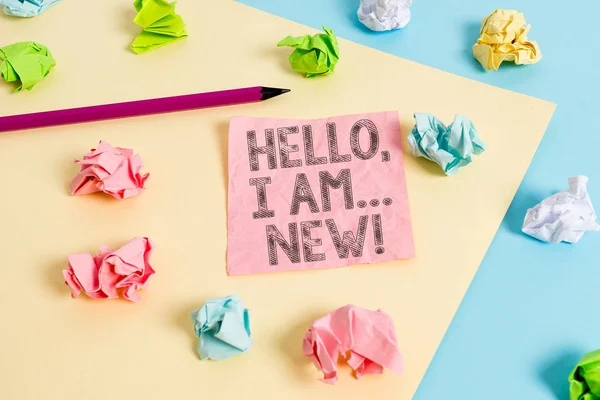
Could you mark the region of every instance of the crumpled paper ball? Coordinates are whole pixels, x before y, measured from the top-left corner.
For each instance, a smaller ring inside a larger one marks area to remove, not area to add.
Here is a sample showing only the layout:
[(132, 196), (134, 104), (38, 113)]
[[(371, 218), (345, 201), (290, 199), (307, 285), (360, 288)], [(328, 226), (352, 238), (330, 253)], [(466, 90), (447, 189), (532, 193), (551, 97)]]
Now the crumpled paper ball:
[(107, 299), (118, 298), (120, 293), (125, 299), (135, 302), (139, 301), (140, 297), (137, 291), (147, 287), (150, 276), (155, 273), (150, 264), (150, 258), (154, 246), (151, 239), (136, 237), (117, 250), (113, 250), (106, 246), (100, 246), (100, 253), (96, 256), (87, 253), (68, 255), (69, 268), (62, 271), (66, 283), (70, 288), (74, 299), (82, 292), (92, 299)]
[(403, 369), (403, 361), (397, 344), (397, 340), (392, 318), (381, 310), (373, 311), (352, 305), (346, 305), (313, 322), (305, 335), (303, 342), (303, 352), (324, 375), (323, 382), (331, 384), (335, 384), (337, 380), (337, 362), (341, 355), (355, 372), (357, 380), (368, 374), (382, 374), (384, 367), (400, 375)]
[(513, 61), (517, 64), (536, 64), (541, 58), (541, 52), (536, 42), (528, 40), (527, 35), (530, 29), (530, 25), (527, 25), (523, 14), (513, 10), (504, 10), (498, 9), (483, 20), (480, 36), (473, 48), (473, 55), (481, 64), (486, 70), (497, 70), (502, 62), (507, 61)]
[(317, 34), (311, 37), (309, 34), (299, 37), (295, 37), (289, 36), (280, 41), (277, 46), (288, 46), (296, 49), (289, 55), (289, 61), (293, 70), (305, 74), (308, 79), (316, 76), (329, 74), (334, 72), (335, 66), (339, 60), (339, 51), (337, 39), (333, 31), (325, 26), (323, 26), (324, 33)]
[(568, 179), (569, 186), (568, 190), (556, 194), (544, 200), (534, 207), (527, 210), (522, 229), (523, 232), (541, 241), (556, 243), (563, 241), (569, 243), (577, 243), (587, 231), (600, 231), (600, 225), (595, 222), (597, 217), (587, 190), (588, 177), (584, 176), (575, 176)]
[(165, 46), (174, 42), (188, 37), (185, 24), (181, 16), (175, 12), (175, 2), (171, 3), (165, 0), (134, 0), (134, 7), (138, 13), (134, 19), (134, 23), (140, 26), (142, 30), (134, 40), (130, 47), (136, 54), (141, 54)]
[(71, 195), (83, 195), (102, 191), (118, 199), (124, 199), (138, 195), (144, 190), (144, 184), (149, 174), (142, 175), (140, 171), (143, 167), (143, 163), (139, 155), (134, 155), (132, 149), (115, 147), (104, 141), (100, 141), (99, 146), (83, 156), (83, 160), (74, 160), (81, 165), (80, 171), (70, 184)]
[(582, 358), (569, 376), (570, 390), (570, 400), (600, 400), (600, 349), (586, 354)]
[(48, 48), (41, 44), (34, 42), (20, 42), (0, 48), (0, 74), (7, 83), (20, 81), (21, 84), (15, 89), (15, 93), (24, 89), (30, 90), (48, 74), (56, 64), (56, 62)]
[(42, 13), (62, 0), (0, 0), (0, 5), (3, 9), (5, 14), (18, 17), (33, 17)]
[(202, 307), (194, 311), (191, 316), (194, 323), (194, 330), (200, 341), (197, 351), (201, 359), (222, 360), (247, 352), (252, 345), (249, 313), (238, 296), (232, 295), (230, 296), (208, 300)]
[(411, 17), (411, 13), (409, 8), (412, 4), (412, 0), (361, 0), (359, 8), (357, 12), (358, 18), (360, 22), (373, 31), (385, 31), (403, 28), (409, 23)]
[(485, 150), (486, 146), (480, 139), (474, 126), (470, 119), (461, 115), (456, 115), (454, 121), (447, 127), (436, 117), (430, 114), (418, 113), (414, 115), (416, 123), (408, 139), (414, 157), (423, 157), (437, 163), (447, 176), (454, 174), (462, 168), (472, 162), (472, 155), (479, 155)]

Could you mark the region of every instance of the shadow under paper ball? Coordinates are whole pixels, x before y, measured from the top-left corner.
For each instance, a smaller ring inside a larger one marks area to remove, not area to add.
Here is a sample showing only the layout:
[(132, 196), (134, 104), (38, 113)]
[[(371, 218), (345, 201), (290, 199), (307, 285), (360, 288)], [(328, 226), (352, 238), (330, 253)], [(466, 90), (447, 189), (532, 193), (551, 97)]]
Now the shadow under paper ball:
[(537, 369), (538, 378), (545, 384), (557, 400), (564, 400), (569, 398), (569, 386), (568, 377), (571, 372), (585, 352), (572, 348), (566, 348), (549, 357), (540, 364)]

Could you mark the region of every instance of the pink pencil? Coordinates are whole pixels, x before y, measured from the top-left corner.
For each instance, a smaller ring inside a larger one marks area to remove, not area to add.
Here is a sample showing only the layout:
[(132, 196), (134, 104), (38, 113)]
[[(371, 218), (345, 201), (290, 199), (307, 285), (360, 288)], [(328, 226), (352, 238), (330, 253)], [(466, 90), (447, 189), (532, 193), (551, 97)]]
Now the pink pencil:
[(289, 89), (274, 88), (257, 86), (253, 87), (213, 92), (127, 102), (43, 112), (10, 116), (0, 117), (0, 132), (2, 132), (79, 123), (129, 117), (214, 107), (262, 101), (290, 91)]

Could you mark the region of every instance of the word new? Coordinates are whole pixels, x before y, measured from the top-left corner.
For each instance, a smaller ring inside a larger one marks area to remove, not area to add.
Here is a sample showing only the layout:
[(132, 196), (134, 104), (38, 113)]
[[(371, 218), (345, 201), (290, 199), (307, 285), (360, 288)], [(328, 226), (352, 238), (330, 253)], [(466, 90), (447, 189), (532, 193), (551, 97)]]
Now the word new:
[[(359, 217), (356, 235), (351, 231), (344, 231), (341, 236), (334, 219), (326, 219), (325, 222), (339, 259), (348, 258), (350, 253), (357, 258), (362, 256), (369, 218), (366, 214)], [(298, 224), (294, 222), (288, 224), (289, 242), (275, 225), (266, 225), (269, 265), (278, 265), (278, 258), (277, 247), (278, 245), (292, 263), (300, 263), (301, 259), (298, 229)], [(326, 260), (326, 254), (315, 252), (314, 247), (322, 246), (322, 239), (313, 236), (311, 230), (322, 227), (322, 221), (318, 220), (300, 222), (300, 234), (303, 253), (305, 262), (317, 262)], [(372, 220), (375, 245), (383, 245), (383, 233), (380, 214), (372, 214)], [(376, 253), (381, 255), (384, 251), (384, 247), (376, 247)]]

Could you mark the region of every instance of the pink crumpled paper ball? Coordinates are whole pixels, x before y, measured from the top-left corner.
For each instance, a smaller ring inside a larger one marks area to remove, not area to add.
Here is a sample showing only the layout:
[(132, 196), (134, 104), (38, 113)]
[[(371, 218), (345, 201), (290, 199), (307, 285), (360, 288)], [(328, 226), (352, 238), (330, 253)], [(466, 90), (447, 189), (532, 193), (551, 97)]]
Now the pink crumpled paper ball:
[(113, 250), (106, 246), (101, 246), (99, 254), (95, 257), (88, 253), (68, 255), (68, 268), (62, 271), (66, 283), (70, 288), (74, 299), (82, 292), (94, 299), (105, 299), (118, 298), (121, 292), (125, 299), (135, 302), (139, 301), (140, 297), (137, 291), (146, 288), (150, 277), (155, 273), (150, 264), (150, 258), (154, 245), (150, 239), (138, 237), (133, 239), (117, 250)]
[(397, 344), (397, 340), (392, 318), (381, 310), (373, 311), (350, 305), (346, 305), (313, 322), (305, 335), (303, 343), (303, 352), (324, 375), (323, 379), (325, 383), (334, 384), (337, 380), (337, 364), (340, 357), (344, 358), (355, 373), (357, 380), (368, 374), (382, 374), (384, 367), (400, 375), (403, 369), (403, 361)]
[(139, 155), (134, 155), (132, 149), (114, 147), (107, 142), (101, 140), (97, 148), (84, 155), (82, 160), (74, 160), (81, 165), (81, 169), (70, 184), (71, 195), (83, 195), (101, 191), (119, 199), (124, 199), (138, 195), (144, 190), (144, 184), (149, 174), (141, 175), (140, 171), (143, 167), (143, 163)]

